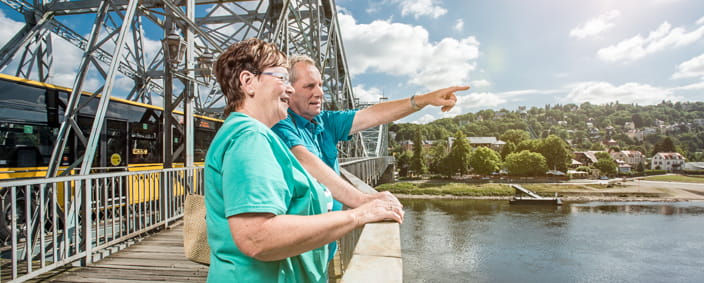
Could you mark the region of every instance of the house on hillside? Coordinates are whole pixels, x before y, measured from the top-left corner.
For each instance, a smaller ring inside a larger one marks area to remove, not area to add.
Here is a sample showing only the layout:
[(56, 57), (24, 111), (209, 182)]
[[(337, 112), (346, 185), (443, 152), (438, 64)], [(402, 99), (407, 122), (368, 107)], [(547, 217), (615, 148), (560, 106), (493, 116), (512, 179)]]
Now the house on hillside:
[[(487, 147), (496, 151), (499, 152), (502, 150), (503, 146), (505, 146), (506, 142), (499, 140), (495, 137), (467, 137), (467, 141), (472, 148), (481, 147), (479, 146)], [(454, 141), (454, 137), (448, 137), (448, 150), (452, 148), (452, 145)]]
[(626, 164), (630, 165), (632, 169), (638, 168), (639, 165), (644, 165), (646, 161), (645, 155), (639, 151), (627, 150), (622, 150), (618, 152), (611, 152), (610, 154), (612, 158), (618, 162), (618, 159), (622, 161)]
[(704, 171), (704, 162), (686, 162), (684, 165), (683, 169), (686, 170), (691, 170)]
[(583, 152), (574, 152), (575, 158), (573, 159), (579, 162), (585, 166), (590, 166), (595, 163), (597, 162), (597, 158), (595, 154), (600, 151), (587, 151)]
[[(413, 141), (409, 140), (404, 140), (399, 142), (399, 144), (402, 150), (407, 151), (405, 150), (412, 151), (413, 151), (414, 147), (414, 145)], [(423, 140), (423, 148), (424, 150), (428, 150), (434, 143), (434, 141), (430, 140)]]
[(659, 152), (653, 156), (651, 160), (651, 170), (657, 170), (678, 171), (683, 169), (685, 161), (685, 159), (680, 153), (674, 152)]
[(632, 166), (626, 163), (622, 160), (615, 160), (617, 164), (617, 167), (618, 173), (630, 173), (632, 170)]

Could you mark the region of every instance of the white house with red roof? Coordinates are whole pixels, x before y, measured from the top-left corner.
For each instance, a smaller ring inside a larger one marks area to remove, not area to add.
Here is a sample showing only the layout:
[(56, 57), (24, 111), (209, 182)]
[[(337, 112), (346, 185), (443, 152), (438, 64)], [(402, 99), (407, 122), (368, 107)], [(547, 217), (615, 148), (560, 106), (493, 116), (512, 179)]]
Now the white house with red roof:
[(651, 160), (651, 170), (660, 170), (675, 171), (682, 170), (685, 162), (685, 158), (679, 153), (675, 152), (659, 152), (653, 156)]

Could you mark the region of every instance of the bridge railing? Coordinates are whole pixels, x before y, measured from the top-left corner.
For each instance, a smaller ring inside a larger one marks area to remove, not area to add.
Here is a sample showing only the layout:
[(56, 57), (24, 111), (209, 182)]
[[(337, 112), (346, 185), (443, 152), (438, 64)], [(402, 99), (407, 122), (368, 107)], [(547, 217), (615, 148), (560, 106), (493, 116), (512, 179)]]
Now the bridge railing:
[(188, 167), (148, 171), (111, 173), (38, 179), (17, 180), (0, 182), (0, 214), (0, 235), (2, 242), (2, 251), (0, 273), (3, 282), (21, 282), (57, 268), (77, 261), (85, 265), (111, 253), (120, 244), (156, 228), (168, 226), (170, 222), (182, 217), (186, 191), (202, 193), (203, 167)]
[[(185, 196), (187, 192), (203, 193), (203, 167), (188, 167), (146, 171), (110, 173), (37, 179), (13, 180), (0, 182), (0, 270), (1, 282), (22, 282), (69, 264), (87, 265), (116, 251), (126, 243), (152, 230), (166, 227), (183, 216)], [(364, 278), (364, 274), (385, 274), (386, 282), (401, 281), (400, 243), (398, 225), (394, 223), (369, 224), (343, 237), (340, 242), (341, 261), (344, 268), (349, 270), (342, 279), (352, 282), (358, 281), (344, 278)], [(344, 160), (341, 164), (344, 177), (365, 193), (375, 191), (368, 184), (375, 185), (393, 160), (385, 157)], [(394, 264), (367, 266), (362, 263), (378, 260), (394, 262)], [(386, 249), (375, 247), (381, 242)]]
[[(340, 241), (340, 260), (342, 275), (341, 282), (403, 282), (400, 237), (400, 228), (398, 223), (392, 222), (381, 222), (368, 224), (345, 235)], [(348, 180), (351, 184), (361, 191), (367, 193), (377, 192), (370, 185), (376, 185), (389, 170), (389, 166), (393, 166), (393, 157), (385, 157), (363, 158), (353, 158), (342, 160), (340, 164), (342, 176)]]

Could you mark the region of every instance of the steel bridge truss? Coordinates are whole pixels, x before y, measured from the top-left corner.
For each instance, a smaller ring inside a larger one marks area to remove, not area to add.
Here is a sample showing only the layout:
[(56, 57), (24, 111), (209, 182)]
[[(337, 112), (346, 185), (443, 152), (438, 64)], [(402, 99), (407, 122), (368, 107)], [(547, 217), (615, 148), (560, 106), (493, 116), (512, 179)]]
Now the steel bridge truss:
[[(61, 157), (70, 134), (74, 134), (87, 150), (68, 169), (80, 168), (80, 174), (90, 174), (100, 135), (85, 136), (78, 127), (77, 114), (88, 103), (78, 99), (83, 91), (93, 92), (91, 100), (98, 100), (98, 106), (90, 133), (101, 133), (110, 96), (114, 95), (138, 102), (164, 107), (163, 124), (164, 134), (164, 167), (169, 169), (177, 158), (182, 157), (188, 167), (193, 164), (193, 115), (198, 114), (222, 118), (223, 96), (211, 74), (209, 65), (200, 60), (208, 55), (214, 58), (231, 44), (254, 37), (275, 43), (288, 54), (306, 54), (317, 60), (323, 74), (326, 110), (349, 109), (355, 106), (334, 0), (291, 0), (247, 1), (181, 0), (108, 0), (52, 1), (0, 0), (25, 17), (25, 24), (0, 50), (0, 70), (16, 68), (14, 75), (50, 83), (55, 60), (52, 45), (53, 40), (60, 38), (79, 49), (82, 54), (60, 129), (57, 145), (53, 149), (47, 176), (57, 176)], [(184, 58), (176, 57), (169, 47), (150, 48), (149, 44), (156, 40), (147, 38), (147, 34), (162, 40), (174, 35), (183, 41)], [(343, 157), (364, 156), (361, 136), (342, 146)], [(76, 26), (76, 17), (92, 19), (92, 25), (87, 37), (69, 26)], [(133, 82), (130, 91), (113, 91), (119, 79)], [(186, 138), (178, 148), (174, 148), (174, 130)], [(95, 89), (88, 89), (88, 79), (96, 80), (101, 81)], [(183, 111), (183, 118), (177, 119), (174, 111)]]

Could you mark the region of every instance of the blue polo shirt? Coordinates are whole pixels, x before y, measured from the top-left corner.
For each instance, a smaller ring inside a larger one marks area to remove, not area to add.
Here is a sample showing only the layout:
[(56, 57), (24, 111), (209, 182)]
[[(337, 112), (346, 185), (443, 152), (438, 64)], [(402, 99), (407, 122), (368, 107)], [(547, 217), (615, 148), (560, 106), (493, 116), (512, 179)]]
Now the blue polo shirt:
[(272, 129), (284, 142), (290, 148), (299, 145), (303, 145), (312, 153), (320, 158), (337, 173), (339, 174), (338, 151), (337, 144), (341, 141), (347, 141), (351, 139), (350, 131), (357, 110), (335, 111), (323, 111), (311, 121), (307, 120), (289, 109), (287, 118), (276, 124)]

